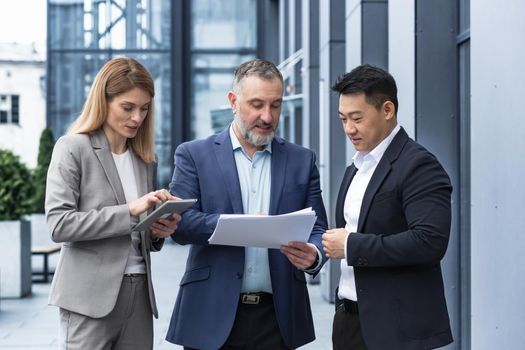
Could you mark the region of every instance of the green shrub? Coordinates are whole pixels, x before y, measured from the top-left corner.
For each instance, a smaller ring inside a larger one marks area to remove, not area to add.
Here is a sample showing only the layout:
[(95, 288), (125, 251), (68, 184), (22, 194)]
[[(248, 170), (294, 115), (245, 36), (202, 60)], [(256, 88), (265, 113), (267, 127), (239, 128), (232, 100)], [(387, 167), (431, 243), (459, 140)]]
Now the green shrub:
[(45, 128), (42, 133), (40, 139), (37, 166), (32, 173), (32, 180), (34, 191), (31, 201), (31, 211), (34, 213), (44, 213), (44, 207), (46, 188), (46, 183), (47, 173), (53, 150), (55, 141), (51, 129)]
[(11, 151), (0, 149), (0, 220), (19, 220), (24, 215), (30, 213), (30, 208), (32, 193), (31, 175), (28, 169), (20, 160), (18, 156), (14, 155)]

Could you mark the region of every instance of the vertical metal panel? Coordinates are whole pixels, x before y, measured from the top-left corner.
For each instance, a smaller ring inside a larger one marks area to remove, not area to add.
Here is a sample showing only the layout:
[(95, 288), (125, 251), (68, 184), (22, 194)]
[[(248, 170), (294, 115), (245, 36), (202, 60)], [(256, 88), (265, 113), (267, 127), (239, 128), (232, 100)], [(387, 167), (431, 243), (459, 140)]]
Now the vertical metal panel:
[(302, 46), (304, 51), (302, 83), (303, 95), (303, 118), (304, 122), (302, 126), (303, 140), (302, 144), (315, 152), (319, 158), (319, 10), (319, 0), (311, 0), (304, 3), (302, 9)]
[[(50, 60), (46, 58), (46, 82), (45, 80), (46, 85), (46, 89), (45, 93), (46, 99), (46, 126), (56, 132), (57, 128), (56, 123), (56, 119), (52, 117), (50, 112), (51, 108), (50, 107), (51, 103), (50, 99), (51, 83), (49, 78), (51, 74), (52, 65)], [(46, 51), (48, 54), (51, 50), (50, 40), (51, 22), (49, 19), (50, 15), (49, 16), (50, 10), (50, 0), (47, 0), (46, 11), (48, 17), (46, 23), (47, 30), (46, 43)], [(55, 139), (59, 136), (55, 134)]]
[(190, 12), (189, 0), (172, 2), (172, 43), (171, 48), (172, 70), (172, 100), (171, 104), (172, 112), (172, 153), (173, 155), (177, 146), (190, 138), (190, 103), (189, 95), (191, 92), (188, 88), (191, 84), (191, 79), (186, 68), (189, 65), (190, 57)]
[(471, 213), (471, 169), (470, 154), (471, 150), (470, 135), (471, 130), (470, 119), (470, 101), (471, 91), (470, 86), (471, 82), (470, 75), (470, 40), (459, 46), (459, 63), (460, 123), (460, 163), (459, 170), (460, 180), (459, 198), (460, 196), (459, 228), (461, 233), (460, 238), (460, 280), (461, 286), (460, 295), (460, 318), (461, 322), (460, 331), (460, 341), (461, 349), (471, 349), (471, 273)]
[(460, 256), (459, 207), (458, 203), (459, 195), (459, 151), (458, 84), (457, 73), (458, 69), (456, 41), (457, 25), (457, 6), (454, 0), (416, 0), (416, 21), (417, 25), (416, 50), (416, 133), (417, 141), (424, 146), (438, 158), (449, 175), (454, 189), (452, 196), (452, 223), (450, 239), (448, 249), (442, 264), (444, 276), (445, 290), (453, 334), (456, 341), (446, 349), (459, 349), (460, 329), (460, 283), (459, 276)]
[[(320, 81), (319, 85), (320, 105), (320, 121), (319, 163), (324, 202), (331, 227), (335, 222), (333, 209), (335, 205), (337, 194), (345, 168), (345, 136), (338, 117), (339, 96), (330, 91), (330, 87), (345, 70), (345, 2), (335, 0), (320, 1), (320, 36), (319, 40), (320, 52)], [(334, 301), (334, 293), (338, 282), (339, 268), (337, 261), (331, 261), (321, 276), (321, 282), (323, 286), (323, 298)]]
[(523, 93), (525, 89), (525, 73), (523, 69), (525, 21), (524, 22), (525, 2), (520, 0), (499, 2), (484, 0), (471, 1), (471, 97), (471, 218), (472, 329), (472, 350), (507, 349), (518, 350), (525, 349), (525, 218), (525, 185), (523, 178), (525, 171), (525, 119), (523, 115)]
[(323, 187), (326, 208), (331, 222), (334, 223), (332, 208), (335, 208), (335, 202), (340, 183), (346, 166), (344, 161), (345, 157), (345, 137), (338, 116), (339, 95), (330, 91), (330, 87), (345, 70), (345, 50), (344, 29), (344, 3), (332, 0), (327, 4), (323, 1), (320, 6), (329, 6), (325, 11), (319, 11), (326, 17), (321, 19), (321, 26), (326, 30), (321, 30), (320, 43), (320, 79), (324, 81), (323, 88), (320, 92), (321, 98), (324, 102), (324, 109), (320, 111), (321, 122), (327, 133), (324, 145), (326, 152), (320, 155), (324, 178)]
[(277, 0), (258, 0), (257, 5), (257, 57), (268, 60), (277, 64), (279, 61), (279, 45), (275, 44), (278, 42), (279, 34), (279, 4)]
[(363, 0), (361, 5), (362, 17), (361, 23), (362, 25), (362, 62), (380, 67), (384, 69), (388, 69), (388, 2), (385, 0), (381, 1), (377, 0)]
[(389, 28), (388, 33), (388, 71), (395, 77), (398, 90), (399, 109), (397, 112), (397, 118), (398, 122), (407, 132), (413, 138), (415, 134), (415, 0), (390, 0), (388, 3), (388, 24)]

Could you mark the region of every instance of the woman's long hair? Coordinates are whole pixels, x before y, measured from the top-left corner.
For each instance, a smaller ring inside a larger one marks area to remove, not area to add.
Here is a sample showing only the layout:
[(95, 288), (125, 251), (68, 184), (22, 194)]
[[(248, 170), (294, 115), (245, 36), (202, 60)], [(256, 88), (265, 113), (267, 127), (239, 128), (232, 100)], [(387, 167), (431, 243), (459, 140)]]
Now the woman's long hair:
[(148, 93), (152, 98), (152, 102), (147, 114), (135, 137), (129, 141), (133, 150), (141, 159), (147, 163), (155, 161), (154, 126), (153, 112), (154, 84), (153, 80), (150, 74), (144, 66), (134, 59), (122, 57), (120, 58), (115, 58), (105, 63), (96, 76), (80, 115), (68, 129), (68, 134), (83, 134), (92, 132), (101, 128), (107, 119), (108, 104), (114, 98), (135, 88), (141, 89)]

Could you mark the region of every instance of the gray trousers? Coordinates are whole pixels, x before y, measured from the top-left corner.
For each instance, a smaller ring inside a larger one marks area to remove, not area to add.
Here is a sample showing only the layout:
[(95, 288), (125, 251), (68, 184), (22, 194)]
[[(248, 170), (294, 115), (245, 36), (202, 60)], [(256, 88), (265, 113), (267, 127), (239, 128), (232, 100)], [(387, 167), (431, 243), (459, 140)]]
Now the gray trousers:
[(95, 319), (60, 308), (60, 325), (59, 344), (61, 350), (139, 350), (153, 349), (153, 318), (148, 293), (148, 286), (145, 274), (131, 277), (124, 277), (115, 307), (110, 314), (102, 318)]

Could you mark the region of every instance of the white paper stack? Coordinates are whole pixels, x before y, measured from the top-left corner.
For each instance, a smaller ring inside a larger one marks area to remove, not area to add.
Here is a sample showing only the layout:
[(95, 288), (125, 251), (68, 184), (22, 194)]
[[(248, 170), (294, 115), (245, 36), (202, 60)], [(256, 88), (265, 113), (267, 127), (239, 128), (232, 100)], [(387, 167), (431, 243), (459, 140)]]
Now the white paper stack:
[(311, 207), (287, 214), (269, 216), (265, 215), (225, 214), (221, 215), (216, 226), (215, 230), (209, 240), (210, 244), (250, 247), (274, 248), (278, 249), (281, 245), (285, 245), (292, 241), (307, 242), (317, 217)]

